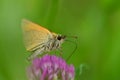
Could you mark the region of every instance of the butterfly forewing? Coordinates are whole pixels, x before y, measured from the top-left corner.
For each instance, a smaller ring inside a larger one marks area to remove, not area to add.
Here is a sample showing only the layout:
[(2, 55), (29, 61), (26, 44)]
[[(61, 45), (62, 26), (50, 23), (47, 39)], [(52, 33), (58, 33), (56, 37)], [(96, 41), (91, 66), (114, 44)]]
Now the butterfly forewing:
[(50, 31), (38, 25), (27, 20), (23, 20), (22, 25), (24, 40), (25, 46), (28, 51), (32, 51), (38, 46), (40, 46), (47, 42), (49, 38), (52, 38), (52, 35)]

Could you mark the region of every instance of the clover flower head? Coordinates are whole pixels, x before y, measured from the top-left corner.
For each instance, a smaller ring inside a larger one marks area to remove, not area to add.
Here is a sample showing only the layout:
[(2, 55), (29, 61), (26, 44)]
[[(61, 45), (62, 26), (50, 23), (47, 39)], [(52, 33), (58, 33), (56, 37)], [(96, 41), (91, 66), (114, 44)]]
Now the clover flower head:
[(75, 75), (74, 71), (74, 67), (75, 66), (66, 64), (65, 60), (64, 60), (61, 58), (54, 55), (44, 55), (43, 57), (39, 58), (35, 58), (32, 63), (32, 65), (30, 65), (27, 69), (27, 73), (29, 80), (74, 80), (74, 75)]

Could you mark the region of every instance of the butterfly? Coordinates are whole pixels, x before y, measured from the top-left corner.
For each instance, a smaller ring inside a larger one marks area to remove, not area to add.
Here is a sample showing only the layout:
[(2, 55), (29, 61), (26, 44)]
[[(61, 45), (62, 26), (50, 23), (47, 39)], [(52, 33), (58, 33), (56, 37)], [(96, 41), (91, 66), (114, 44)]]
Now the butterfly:
[(30, 55), (29, 59), (32, 59), (36, 57), (40, 54), (44, 53), (45, 52), (49, 52), (53, 50), (59, 49), (61, 45), (64, 41), (66, 37), (67, 36), (65, 36), (58, 34), (55, 33), (50, 31), (47, 29), (43, 27), (28, 20), (24, 19), (23, 18), (22, 25), (23, 34), (24, 42), (26, 50), (32, 52), (32, 55)]

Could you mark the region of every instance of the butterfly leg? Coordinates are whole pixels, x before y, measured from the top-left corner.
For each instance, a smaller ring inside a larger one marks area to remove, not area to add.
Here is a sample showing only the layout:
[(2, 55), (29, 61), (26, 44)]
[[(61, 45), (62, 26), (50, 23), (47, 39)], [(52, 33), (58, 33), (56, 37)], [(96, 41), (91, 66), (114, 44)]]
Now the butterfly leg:
[(62, 56), (63, 52), (61, 47), (57, 49), (59, 50), (57, 51), (60, 51), (60, 55), (63, 59), (63, 54)]
[(27, 60), (30, 61), (37, 57), (37, 56), (43, 52), (43, 49), (40, 49), (33, 52), (33, 53), (28, 56)]

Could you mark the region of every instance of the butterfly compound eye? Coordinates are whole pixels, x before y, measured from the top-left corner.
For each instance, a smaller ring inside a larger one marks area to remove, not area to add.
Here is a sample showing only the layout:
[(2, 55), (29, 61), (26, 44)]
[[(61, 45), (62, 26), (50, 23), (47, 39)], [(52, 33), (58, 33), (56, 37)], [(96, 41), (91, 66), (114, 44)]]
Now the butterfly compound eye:
[(58, 36), (57, 39), (60, 40), (63, 38), (60, 36)]
[(57, 40), (65, 39), (67, 37), (65, 36), (58, 35), (57, 38)]

